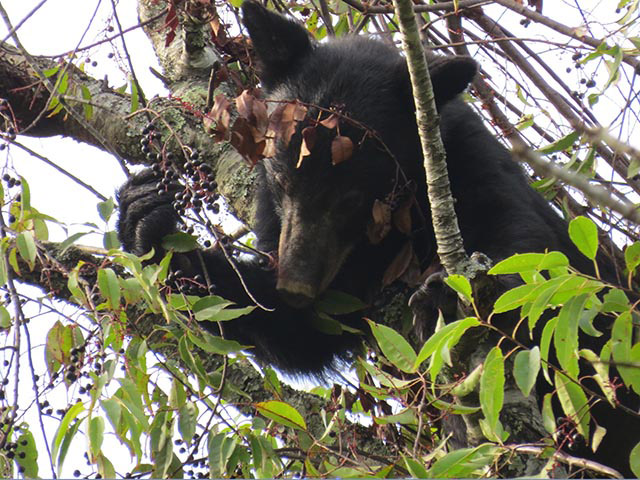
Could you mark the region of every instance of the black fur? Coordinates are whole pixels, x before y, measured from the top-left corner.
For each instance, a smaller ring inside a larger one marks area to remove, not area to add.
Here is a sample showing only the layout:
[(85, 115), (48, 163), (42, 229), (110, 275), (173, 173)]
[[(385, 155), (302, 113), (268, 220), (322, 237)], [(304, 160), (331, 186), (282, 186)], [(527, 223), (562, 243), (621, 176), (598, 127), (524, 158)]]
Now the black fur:
[[(252, 354), (290, 374), (321, 375), (337, 361), (348, 360), (361, 343), (360, 336), (351, 332), (336, 335), (320, 332), (314, 324), (315, 309), (308, 304), (329, 288), (347, 292), (369, 302), (378, 289), (386, 268), (407, 241), (407, 236), (392, 230), (378, 245), (371, 245), (366, 233), (375, 199), (383, 199), (397, 186), (415, 189), (417, 205), (414, 209), (411, 240), (423, 266), (436, 262), (436, 249), (427, 202), (425, 177), (406, 64), (396, 49), (371, 39), (355, 37), (315, 45), (301, 26), (248, 1), (243, 5), (244, 20), (260, 64), (262, 84), (279, 100), (295, 100), (326, 109), (335, 108), (375, 132), (378, 138), (364, 137), (364, 131), (349, 121), (340, 122), (340, 133), (351, 138), (356, 148), (352, 158), (334, 167), (330, 160), (330, 145), (334, 132), (322, 131), (311, 153), (297, 168), (301, 125), (287, 147), (281, 145), (276, 156), (258, 165), (258, 207), (255, 227), (258, 249), (279, 252), (279, 269), (266, 269), (257, 260), (243, 259), (237, 264), (252, 293), (263, 304), (276, 309), (271, 313), (257, 308), (252, 314), (224, 324), (225, 336), (253, 346)], [(496, 262), (518, 252), (563, 251), (573, 266), (586, 273), (594, 271), (591, 262), (581, 255), (569, 239), (566, 224), (540, 195), (530, 188), (522, 170), (472, 110), (457, 95), (471, 82), (476, 70), (475, 62), (469, 58), (428, 56), (457, 213), (467, 252), (480, 251)], [(142, 255), (176, 228), (177, 216), (170, 206), (171, 195), (156, 195), (152, 175), (145, 173), (130, 180), (121, 188), (119, 235), (125, 249)], [(218, 287), (216, 293), (244, 306), (251, 303), (220, 250), (203, 252), (209, 275)], [(193, 254), (175, 255), (183, 271), (196, 274), (199, 263)], [(364, 329), (361, 312), (340, 317), (345, 324)], [(616, 446), (606, 440), (599, 451), (614, 456)], [(319, 110), (311, 108), (308, 118), (316, 117)], [(620, 428), (617, 416), (610, 428)], [(217, 332), (217, 325), (208, 325), (210, 330)], [(605, 271), (605, 276), (614, 277), (613, 271)], [(633, 426), (637, 439), (638, 421)]]

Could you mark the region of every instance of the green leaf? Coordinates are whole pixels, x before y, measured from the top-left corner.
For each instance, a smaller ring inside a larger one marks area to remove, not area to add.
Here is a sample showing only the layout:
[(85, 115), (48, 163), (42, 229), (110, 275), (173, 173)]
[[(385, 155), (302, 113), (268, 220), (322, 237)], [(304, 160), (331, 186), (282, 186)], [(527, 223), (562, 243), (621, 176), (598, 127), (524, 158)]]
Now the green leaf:
[(470, 374), (465, 377), (463, 381), (456, 385), (450, 392), (454, 395), (463, 398), (475, 390), (480, 381), (483, 370), (484, 364), (479, 364)]
[(569, 300), (561, 309), (559, 313), (554, 335), (554, 345), (556, 350), (556, 354), (560, 365), (571, 378), (577, 379), (579, 373), (578, 356), (578, 331), (579, 321), (587, 301), (589, 295), (583, 294)]
[(115, 202), (113, 198), (109, 198), (108, 200), (97, 203), (97, 207), (100, 218), (106, 222), (110, 219), (113, 212), (115, 208)]
[(365, 309), (367, 305), (357, 298), (346, 293), (334, 290), (327, 290), (315, 304), (315, 308), (319, 311), (331, 315), (339, 315), (351, 313)]
[(621, 289), (615, 288), (611, 288), (604, 296), (601, 311), (606, 313), (615, 312), (620, 313), (630, 309), (631, 307), (629, 300), (626, 294)]
[(582, 253), (588, 258), (595, 261), (598, 247), (598, 232), (597, 227), (593, 221), (586, 217), (580, 216), (572, 220), (569, 225), (569, 235), (572, 241), (580, 251)]
[(455, 346), (466, 331), (470, 328), (480, 325), (480, 322), (474, 317), (469, 317), (464, 319), (453, 322), (434, 332), (425, 343), (421, 349), (416, 359), (414, 366), (416, 370), (425, 360), (433, 355), (429, 371), (433, 380), (436, 377), (442, 365), (442, 360), (436, 360), (437, 355), (436, 352), (441, 353), (443, 346), (450, 348)]
[(209, 465), (210, 473), (209, 471), (210, 478), (227, 478), (227, 464), (235, 449), (238, 440), (237, 437), (230, 437), (223, 433), (215, 434), (211, 430), (208, 435), (208, 441), (207, 441)]
[(166, 250), (172, 250), (179, 253), (189, 252), (197, 249), (199, 245), (196, 236), (188, 234), (184, 232), (178, 232), (164, 236), (160, 245)]
[(425, 479), (430, 477), (426, 470), (424, 466), (415, 460), (407, 456), (401, 455), (404, 461), (408, 471), (409, 471), (410, 477), (415, 478), (421, 478)]
[(436, 461), (432, 467), (428, 470), (428, 478), (469, 478), (473, 476), (472, 473), (482, 470), (493, 462), (500, 449), (492, 444), (484, 444), (474, 448), (467, 448), (459, 449), (449, 453)]
[(516, 254), (506, 259), (499, 262), (490, 269), (488, 273), (493, 275), (504, 274), (511, 274), (525, 272), (533, 270), (536, 271), (548, 270), (552, 268), (565, 267), (569, 265), (568, 259), (563, 253), (554, 251), (546, 253), (532, 253)]
[(636, 242), (626, 247), (624, 253), (626, 265), (629, 272), (634, 272), (636, 268), (640, 265), (640, 242)]
[(525, 397), (528, 397), (536, 381), (540, 368), (540, 351), (538, 346), (534, 346), (531, 350), (524, 350), (519, 352), (515, 357), (513, 371), (514, 377), (517, 385)]
[(64, 437), (68, 430), (72, 421), (81, 413), (84, 411), (84, 405), (80, 402), (73, 405), (65, 414), (58, 427), (56, 434), (53, 439), (52, 444), (52, 457), (58, 461), (58, 472), (61, 468), (63, 459), (58, 457), (58, 453)]
[(91, 120), (93, 113), (93, 105), (90, 104), (92, 98), (91, 93), (85, 85), (80, 86), (82, 96), (85, 101), (82, 105), (83, 105), (84, 114), (86, 120)]
[(578, 140), (579, 136), (579, 132), (573, 132), (544, 147), (538, 149), (538, 153), (542, 155), (546, 155), (557, 152), (565, 150), (569, 148)]
[(532, 296), (532, 293), (540, 286), (536, 284), (526, 284), (511, 289), (502, 294), (496, 301), (493, 308), (493, 313), (501, 313), (513, 310), (520, 307), (529, 301)]
[(630, 467), (636, 478), (640, 478), (640, 442), (632, 450), (630, 456)]
[(4, 306), (0, 305), (0, 329), (5, 329), (10, 328), (12, 323), (11, 320), (11, 316), (9, 312)]
[(616, 367), (626, 386), (633, 388), (636, 393), (640, 393), (640, 369), (633, 363), (640, 363), (640, 359), (635, 358), (640, 350), (640, 344), (636, 344), (632, 350), (633, 328), (633, 318), (631, 312), (627, 311), (620, 314), (616, 319), (613, 326), (611, 337), (611, 351), (614, 362), (621, 364)]
[(67, 249), (75, 243), (75, 241), (84, 236), (88, 234), (90, 232), (76, 232), (78, 233), (73, 234), (65, 239), (64, 241), (60, 243), (59, 248), (61, 249), (61, 253), (65, 253)]
[(94, 416), (89, 423), (89, 430), (88, 434), (90, 451), (93, 456), (98, 456), (101, 450), (102, 444), (104, 437), (104, 419), (99, 416)]
[(252, 306), (232, 309), (228, 307), (234, 304), (218, 296), (213, 295), (211, 296), (204, 297), (196, 302), (193, 307), (193, 311), (197, 321), (225, 321), (234, 319), (252, 312), (256, 308)]
[(98, 271), (98, 283), (99, 289), (103, 297), (107, 300), (109, 308), (114, 310), (120, 308), (120, 287), (117, 276), (111, 268), (103, 268)]
[(544, 396), (542, 408), (542, 419), (545, 430), (550, 434), (554, 434), (556, 430), (556, 426), (555, 415), (553, 411), (552, 402), (553, 393), (549, 393)]
[(224, 339), (220, 337), (206, 333), (204, 333), (204, 338), (200, 338), (189, 330), (187, 333), (190, 340), (197, 346), (206, 352), (216, 354), (225, 355), (238, 352), (249, 347), (242, 345), (236, 341)]
[(255, 404), (255, 407), (260, 414), (280, 424), (299, 430), (306, 430), (307, 427), (303, 417), (295, 408), (281, 401), (268, 401)]
[(543, 361), (542, 365), (543, 369), (543, 373), (549, 384), (553, 384), (549, 375), (548, 361), (551, 342), (554, 333), (558, 318), (554, 317), (546, 322), (541, 336), (540, 344), (541, 358)]
[(405, 372), (412, 373), (416, 370), (416, 361), (417, 357), (415, 352), (406, 340), (396, 331), (386, 326), (378, 324), (369, 320), (368, 323), (377, 342), (386, 358), (395, 366)]
[(38, 478), (38, 451), (32, 433), (27, 430), (23, 430), (16, 441), (17, 446), (14, 458), (20, 466), (24, 468), (24, 472), (20, 475), (24, 478)]
[(589, 438), (589, 434), (590, 412), (587, 398), (581, 386), (578, 385), (562, 374), (557, 373), (555, 377), (555, 384), (558, 398), (565, 414), (575, 422), (577, 430), (584, 438)]
[(461, 295), (469, 302), (473, 302), (472, 289), (471, 285), (468, 279), (462, 275), (453, 274), (446, 277), (444, 281), (448, 286)]
[(187, 402), (178, 410), (178, 429), (183, 440), (190, 445), (195, 433), (198, 414), (198, 409), (196, 404), (192, 402)]
[(139, 107), (139, 94), (138, 90), (137, 85), (134, 78), (132, 76), (129, 81), (131, 89), (131, 113), (133, 113), (137, 111)]
[(114, 250), (119, 249), (121, 245), (117, 235), (116, 231), (111, 230), (104, 233), (103, 239), (103, 245), (105, 249), (110, 250)]
[(34, 269), (37, 250), (34, 237), (33, 232), (29, 231), (24, 231), (19, 234), (16, 239), (16, 243), (18, 252), (23, 259), (29, 266), (30, 270)]
[(482, 375), (480, 381), (480, 402), (483, 414), (492, 430), (496, 429), (499, 419), (499, 414), (502, 408), (504, 399), (504, 385), (505, 381), (504, 370), (504, 358), (502, 352), (499, 347), (493, 347), (489, 352), (485, 360)]
[(616, 407), (615, 391), (610, 380), (608, 371), (609, 367), (608, 348), (603, 348), (603, 352), (601, 354), (602, 358), (597, 355), (592, 351), (588, 349), (581, 349), (579, 352), (580, 356), (590, 362), (596, 373), (592, 376), (596, 381), (608, 400), (612, 407)]

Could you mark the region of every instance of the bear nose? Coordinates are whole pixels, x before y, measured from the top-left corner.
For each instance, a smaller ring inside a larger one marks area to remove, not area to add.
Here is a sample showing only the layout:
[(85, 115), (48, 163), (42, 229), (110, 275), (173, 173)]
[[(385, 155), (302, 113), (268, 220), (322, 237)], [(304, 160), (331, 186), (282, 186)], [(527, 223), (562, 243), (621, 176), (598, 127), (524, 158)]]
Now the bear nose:
[(299, 282), (292, 280), (279, 279), (276, 287), (279, 293), (285, 302), (292, 307), (297, 308), (303, 308), (309, 306), (315, 299), (317, 295), (317, 290), (307, 283)]

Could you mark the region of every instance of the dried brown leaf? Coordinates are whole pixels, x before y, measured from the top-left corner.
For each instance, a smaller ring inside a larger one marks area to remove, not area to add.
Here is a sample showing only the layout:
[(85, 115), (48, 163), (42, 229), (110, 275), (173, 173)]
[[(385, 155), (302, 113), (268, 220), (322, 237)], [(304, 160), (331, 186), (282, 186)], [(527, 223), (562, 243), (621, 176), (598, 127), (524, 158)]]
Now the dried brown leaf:
[(391, 226), (391, 216), (392, 214), (391, 207), (387, 204), (376, 199), (372, 209), (372, 218), (367, 228), (367, 233), (370, 243), (374, 245), (379, 244), (386, 236), (390, 230)]
[(255, 131), (245, 118), (238, 117), (231, 128), (231, 135), (230, 142), (234, 147), (244, 158), (248, 159), (253, 166), (264, 157), (263, 153), (266, 146), (266, 141), (262, 138), (256, 139), (255, 135)]
[(304, 157), (310, 155), (316, 141), (317, 135), (316, 127), (305, 127), (302, 131), (302, 141), (300, 150), (299, 157), (296, 168), (300, 168)]
[(331, 146), (331, 156), (333, 165), (337, 165), (349, 159), (353, 152), (353, 143), (350, 138), (343, 136), (336, 136), (333, 140)]
[(407, 270), (415, 256), (411, 241), (407, 241), (401, 250), (388, 267), (383, 276), (382, 283), (384, 288), (402, 276)]
[(268, 134), (280, 140), (286, 145), (288, 144), (295, 131), (298, 122), (304, 120), (307, 111), (306, 107), (296, 102), (289, 102), (280, 105), (272, 112), (269, 119)]
[(318, 123), (322, 124), (321, 125), (328, 129), (333, 129), (337, 127), (339, 123), (339, 118), (335, 113), (331, 113), (328, 117)]

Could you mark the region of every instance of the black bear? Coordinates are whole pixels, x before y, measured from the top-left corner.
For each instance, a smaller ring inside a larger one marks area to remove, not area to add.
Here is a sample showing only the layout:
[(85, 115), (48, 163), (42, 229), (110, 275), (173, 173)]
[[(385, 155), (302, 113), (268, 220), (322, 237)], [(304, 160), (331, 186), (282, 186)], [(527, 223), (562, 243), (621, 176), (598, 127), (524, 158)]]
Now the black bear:
[[(224, 336), (255, 347), (250, 352), (288, 374), (320, 375), (341, 360), (348, 360), (363, 340), (353, 327), (337, 334), (320, 328), (313, 302), (329, 289), (347, 292), (369, 303), (387, 268), (410, 239), (423, 267), (436, 263), (436, 250), (426, 193), (426, 182), (406, 62), (394, 48), (369, 38), (353, 37), (316, 44), (301, 25), (252, 2), (243, 3), (243, 19), (253, 43), (267, 97), (277, 102), (296, 101), (308, 106), (307, 120), (301, 121), (289, 143), (280, 143), (274, 156), (258, 163), (258, 209), (254, 225), (258, 250), (278, 252), (277, 268), (270, 267), (253, 258), (237, 258), (236, 265), (252, 294), (272, 311), (256, 309), (249, 315), (224, 324)], [(478, 117), (458, 96), (474, 78), (477, 66), (472, 59), (464, 57), (428, 57), (456, 209), (467, 252), (481, 251), (495, 261), (519, 252), (563, 251), (577, 269), (591, 274), (593, 265), (569, 241), (567, 225), (544, 199), (529, 186), (525, 174)], [(173, 195), (157, 193), (155, 176), (149, 170), (129, 180), (119, 191), (120, 212), (119, 237), (125, 249), (141, 254), (158, 247), (162, 237), (175, 231), (178, 218), (172, 206)], [(410, 232), (393, 229), (374, 243), (368, 233), (376, 200), (388, 200), (409, 191), (415, 194)], [(341, 113), (339, 134), (349, 138), (354, 147), (351, 157), (335, 165), (331, 161), (331, 147), (336, 131), (320, 129), (310, 154), (299, 163), (303, 128), (322, 113), (332, 111)], [(218, 248), (201, 252), (209, 275), (217, 287), (216, 293), (241, 305), (251, 304), (236, 274)], [(180, 254), (174, 260), (187, 275), (199, 273), (201, 261), (193, 254)], [(340, 317), (346, 325), (364, 330), (361, 311)]]

